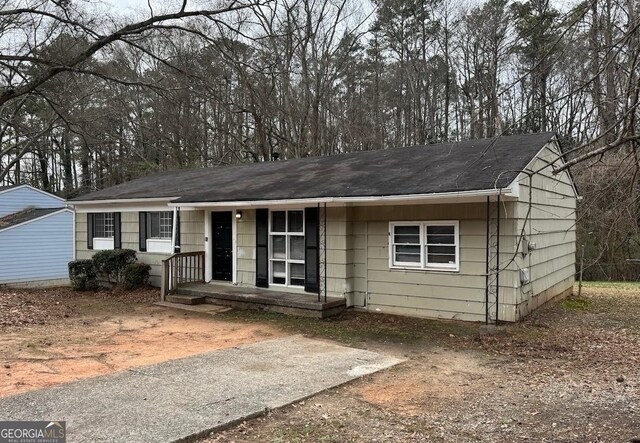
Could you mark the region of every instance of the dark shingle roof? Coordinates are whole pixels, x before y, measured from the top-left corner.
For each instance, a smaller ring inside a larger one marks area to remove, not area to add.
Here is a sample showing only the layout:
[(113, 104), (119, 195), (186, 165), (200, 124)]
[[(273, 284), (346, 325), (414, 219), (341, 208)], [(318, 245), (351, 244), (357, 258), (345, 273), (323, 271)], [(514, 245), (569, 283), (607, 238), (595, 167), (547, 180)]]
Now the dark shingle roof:
[(78, 197), (75, 201), (139, 198), (180, 197), (177, 202), (211, 202), (332, 197), (355, 197), (423, 194), (491, 189), (508, 185), (546, 143), (553, 138), (553, 132), (468, 141), (353, 153), (233, 166), (174, 171), (157, 174)]
[(63, 210), (65, 208), (58, 207), (56, 208), (28, 208), (18, 212), (11, 214), (5, 216), (0, 218), (0, 230), (4, 229), (26, 222), (36, 219), (55, 212)]

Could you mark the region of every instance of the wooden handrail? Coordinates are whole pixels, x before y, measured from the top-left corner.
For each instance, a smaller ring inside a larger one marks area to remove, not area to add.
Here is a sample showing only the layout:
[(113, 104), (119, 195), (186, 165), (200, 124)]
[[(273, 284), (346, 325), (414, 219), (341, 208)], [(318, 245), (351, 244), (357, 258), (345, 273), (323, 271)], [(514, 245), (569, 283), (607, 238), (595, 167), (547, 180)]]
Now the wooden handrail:
[(167, 295), (173, 292), (180, 284), (198, 282), (204, 282), (205, 278), (205, 251), (197, 251), (195, 252), (184, 252), (176, 253), (167, 258), (162, 260), (161, 291), (161, 300), (165, 301)]

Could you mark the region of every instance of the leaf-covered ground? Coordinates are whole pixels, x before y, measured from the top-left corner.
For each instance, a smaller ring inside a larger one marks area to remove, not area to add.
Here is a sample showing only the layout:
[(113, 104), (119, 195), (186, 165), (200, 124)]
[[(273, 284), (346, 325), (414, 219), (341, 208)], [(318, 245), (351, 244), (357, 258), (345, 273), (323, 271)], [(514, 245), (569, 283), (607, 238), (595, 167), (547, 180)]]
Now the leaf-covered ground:
[(351, 344), (409, 357), (407, 362), (393, 369), (324, 393), (304, 402), (279, 410), (208, 437), (205, 442), (350, 442), (368, 441), (483, 442), (627, 442), (640, 435), (640, 286), (633, 284), (593, 284), (586, 285), (581, 298), (573, 297), (546, 306), (523, 322), (494, 330), (461, 323), (422, 321), (397, 317), (351, 314), (346, 318), (325, 322), (302, 323), (263, 314), (233, 312), (229, 314), (249, 322), (262, 321), (277, 323), (284, 329), (331, 338)]
[(158, 299), (157, 289), (151, 288), (146, 288), (130, 291), (118, 289), (95, 292), (78, 292), (66, 287), (20, 289), (16, 288), (0, 287), (0, 327), (14, 327), (50, 324), (68, 317), (78, 310), (77, 305), (78, 301), (87, 298), (98, 300), (109, 300), (117, 304), (122, 302), (141, 303), (154, 301)]
[(158, 290), (151, 289), (129, 292), (78, 293), (66, 288), (22, 290), (0, 289), (0, 395), (16, 393), (130, 367), (294, 333), (318, 337), (407, 358), (406, 363), (346, 385), (207, 437), (204, 442), (358, 442), (363, 441), (396, 442), (626, 442), (640, 434), (640, 285), (592, 283), (585, 286), (582, 297), (573, 297), (549, 304), (521, 323), (493, 329), (470, 323), (428, 320), (348, 311), (338, 317), (325, 320), (307, 319), (263, 312), (235, 311), (206, 315), (169, 310), (149, 304), (158, 298)]

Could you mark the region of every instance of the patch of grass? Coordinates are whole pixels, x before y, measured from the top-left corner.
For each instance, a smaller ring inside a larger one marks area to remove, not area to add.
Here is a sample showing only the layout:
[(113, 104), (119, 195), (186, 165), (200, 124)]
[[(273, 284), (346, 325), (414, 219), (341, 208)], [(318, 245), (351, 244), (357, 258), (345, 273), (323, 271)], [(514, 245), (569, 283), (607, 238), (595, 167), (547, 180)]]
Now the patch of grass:
[(583, 298), (572, 297), (568, 297), (561, 301), (561, 306), (566, 309), (570, 310), (581, 311), (586, 311), (590, 310), (592, 305), (591, 301), (587, 300)]
[(448, 339), (450, 335), (461, 336), (470, 335), (477, 331), (477, 326), (473, 324), (454, 321), (422, 319), (389, 315), (346, 311), (337, 316), (326, 319), (318, 319), (292, 316), (262, 311), (232, 310), (217, 315), (218, 318), (230, 321), (251, 322), (261, 322), (268, 323), (289, 332), (315, 337), (321, 337), (335, 340), (348, 344), (369, 341), (388, 343), (396, 343), (409, 344), (423, 342), (437, 342)]
[(344, 427), (343, 423), (337, 420), (323, 420), (322, 424), (314, 421), (306, 423), (300, 423), (290, 424), (286, 427), (280, 427), (274, 430), (275, 436), (270, 440), (274, 443), (292, 443), (313, 441), (327, 443), (340, 443), (345, 441), (343, 436), (339, 435), (338, 430)]
[[(626, 282), (597, 281), (596, 281), (583, 281), (583, 287), (588, 288), (614, 289), (633, 290), (640, 290), (640, 282), (634, 282), (630, 281)], [(578, 286), (576, 282), (576, 292)]]

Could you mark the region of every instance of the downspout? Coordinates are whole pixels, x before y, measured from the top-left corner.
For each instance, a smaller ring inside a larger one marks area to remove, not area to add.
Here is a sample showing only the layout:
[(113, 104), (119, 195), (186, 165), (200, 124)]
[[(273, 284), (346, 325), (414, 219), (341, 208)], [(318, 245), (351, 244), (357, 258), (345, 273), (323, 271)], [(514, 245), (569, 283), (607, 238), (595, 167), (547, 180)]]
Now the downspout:
[[(72, 235), (73, 236), (72, 241), (73, 246), (72, 257), (74, 261), (77, 259), (77, 250), (76, 252), (77, 247), (76, 234), (77, 236), (76, 219), (76, 212), (74, 207), (71, 207), (72, 212), (73, 216), (72, 221), (73, 224)], [(68, 204), (67, 207), (69, 207)]]
[(177, 226), (178, 220), (178, 207), (174, 207), (173, 212), (172, 234), (171, 241), (171, 247), (172, 255), (175, 251), (176, 239)]

